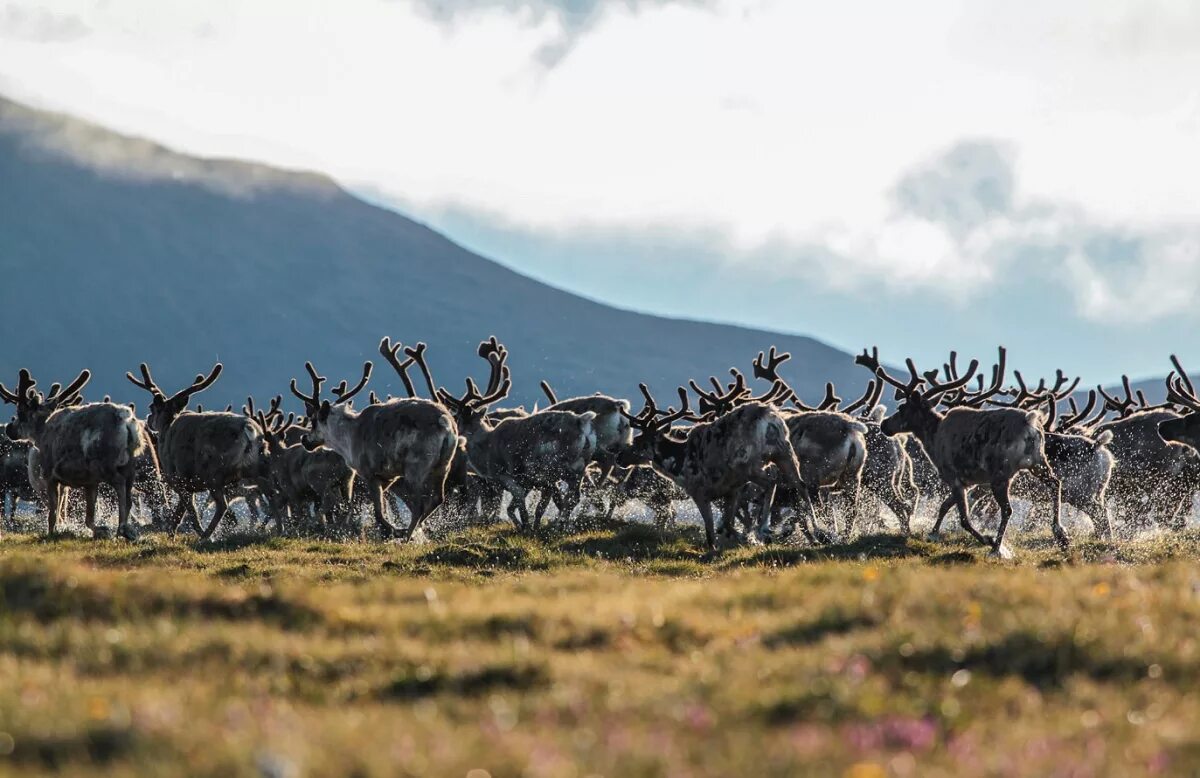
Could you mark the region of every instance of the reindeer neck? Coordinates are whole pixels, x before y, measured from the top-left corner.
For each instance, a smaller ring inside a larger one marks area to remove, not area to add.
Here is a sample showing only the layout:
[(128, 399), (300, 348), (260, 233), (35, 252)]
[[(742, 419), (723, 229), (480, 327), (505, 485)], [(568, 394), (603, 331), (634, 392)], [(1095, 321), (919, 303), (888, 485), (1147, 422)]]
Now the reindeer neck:
[(329, 414), (324, 423), (325, 427), (323, 434), (324, 445), (339, 453), (347, 461), (353, 461), (354, 435), (360, 418), (359, 414), (344, 405), (335, 405), (330, 408)]
[(928, 451), (931, 447), (944, 416), (933, 408), (924, 408), (919, 411), (918, 417), (913, 425), (912, 434), (918, 438)]
[(654, 444), (653, 455), (654, 464), (659, 470), (668, 475), (673, 479), (677, 478), (682, 472), (686, 454), (686, 442), (673, 439), (666, 436), (657, 439)]

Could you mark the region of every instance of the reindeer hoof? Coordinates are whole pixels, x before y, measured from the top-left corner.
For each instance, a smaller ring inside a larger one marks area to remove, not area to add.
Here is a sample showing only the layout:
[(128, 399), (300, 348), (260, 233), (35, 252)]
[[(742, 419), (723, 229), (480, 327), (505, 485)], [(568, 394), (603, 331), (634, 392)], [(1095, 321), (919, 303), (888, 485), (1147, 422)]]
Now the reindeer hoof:
[(1006, 544), (1002, 544), (998, 546), (993, 546), (992, 550), (989, 555), (992, 558), (1002, 560), (1011, 560), (1014, 558), (1014, 554)]
[(140, 532), (134, 524), (131, 522), (118, 529), (118, 535), (122, 538), (128, 541), (133, 542), (138, 540), (140, 536)]
[(102, 526), (97, 526), (92, 528), (92, 537), (96, 540), (107, 540), (112, 537), (111, 532), (108, 527)]

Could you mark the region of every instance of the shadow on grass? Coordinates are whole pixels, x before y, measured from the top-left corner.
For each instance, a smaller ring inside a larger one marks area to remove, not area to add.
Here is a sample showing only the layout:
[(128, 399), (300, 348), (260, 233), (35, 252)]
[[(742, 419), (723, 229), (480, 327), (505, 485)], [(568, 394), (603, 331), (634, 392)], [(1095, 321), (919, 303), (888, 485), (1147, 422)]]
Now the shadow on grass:
[(1015, 676), (1042, 690), (1058, 689), (1072, 676), (1083, 676), (1097, 682), (1130, 683), (1146, 678), (1152, 661), (1130, 657), (1114, 656), (1066, 635), (1041, 638), (1031, 632), (1018, 630), (998, 640), (960, 652), (943, 646), (918, 651), (908, 656), (902, 656), (898, 651), (880, 659), (880, 666), (902, 672), (915, 672), (937, 675), (949, 675), (961, 669), (997, 678)]
[(105, 726), (90, 728), (76, 734), (55, 736), (19, 736), (14, 738), (12, 752), (0, 758), (11, 764), (33, 767), (38, 766), (51, 770), (60, 770), (72, 765), (103, 766), (131, 755), (139, 747), (139, 740), (132, 729)]
[(40, 562), (25, 560), (1, 560), (0, 565), (0, 611), (28, 615), (40, 621), (75, 620), (86, 622), (158, 617), (174, 619), (216, 619), (232, 621), (262, 621), (290, 629), (304, 629), (324, 621), (324, 614), (312, 606), (267, 588), (247, 594), (240, 591), (224, 591), (192, 594), (185, 591), (152, 591), (114, 583), (79, 581), (71, 573)]
[(875, 559), (897, 559), (923, 556), (924, 552), (903, 536), (883, 534), (861, 536), (847, 542), (814, 546), (771, 545), (751, 549), (745, 552), (736, 552), (719, 566), (723, 569), (750, 566), (788, 567), (803, 563), (822, 561), (865, 561)]
[(379, 696), (386, 700), (409, 701), (441, 694), (449, 694), (462, 697), (477, 697), (494, 691), (526, 691), (544, 686), (549, 683), (549, 674), (543, 665), (526, 663), (522, 664), (493, 664), (470, 670), (455, 672), (425, 667), (414, 668), (404, 671), (379, 690)]
[(565, 552), (603, 559), (640, 562), (671, 562), (697, 561), (704, 556), (699, 529), (692, 528), (679, 530), (661, 531), (651, 525), (637, 524), (610, 523), (608, 527), (599, 527), (585, 535), (567, 537), (556, 544), (559, 549)]
[(763, 645), (771, 649), (812, 645), (830, 636), (846, 634), (861, 629), (868, 629), (879, 625), (879, 620), (875, 617), (860, 613), (849, 614), (838, 611), (827, 611), (815, 620), (800, 622), (763, 638)]

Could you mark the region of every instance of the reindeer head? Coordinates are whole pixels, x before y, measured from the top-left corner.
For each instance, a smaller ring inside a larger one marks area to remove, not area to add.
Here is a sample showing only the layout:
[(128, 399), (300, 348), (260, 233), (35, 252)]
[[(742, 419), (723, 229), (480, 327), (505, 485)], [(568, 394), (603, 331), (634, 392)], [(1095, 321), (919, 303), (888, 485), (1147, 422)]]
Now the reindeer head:
[(57, 382), (51, 386), (49, 394), (45, 396), (35, 390), (36, 383), (27, 369), (20, 369), (17, 392), (12, 392), (0, 383), (0, 397), (4, 402), (16, 405), (16, 414), (6, 427), (6, 436), (15, 441), (33, 441), (40, 433), (49, 417), (57, 410), (80, 402), (79, 393), (90, 379), (90, 371), (83, 370), (76, 379), (64, 389)]
[(682, 419), (697, 420), (690, 413), (687, 390), (682, 387), (677, 389), (681, 404), (679, 410), (669, 406), (665, 411), (659, 410), (655, 401), (646, 384), (642, 383), (638, 385), (645, 401), (643, 409), (634, 416), (623, 410), (620, 412), (629, 420), (631, 427), (639, 432), (633, 442), (632, 446), (622, 452), (618, 462), (622, 467), (649, 463), (654, 457), (659, 443), (667, 437), (674, 422)]
[(1179, 418), (1162, 422), (1158, 426), (1159, 435), (1166, 441), (1181, 443), (1200, 451), (1200, 400), (1196, 396), (1193, 384), (1174, 354), (1170, 358), (1175, 368), (1166, 380), (1168, 401), (1190, 411)]
[(319, 448), (325, 441), (329, 422), (336, 409), (344, 412), (347, 407), (347, 403), (365, 387), (371, 375), (373, 364), (369, 361), (364, 363), (362, 376), (354, 389), (349, 389), (345, 379), (331, 391), (335, 398), (333, 402), (320, 399), (321, 388), (326, 378), (318, 374), (311, 362), (306, 362), (305, 367), (312, 384), (312, 395), (306, 395), (300, 392), (295, 379), (290, 381), (290, 392), (304, 403), (308, 425), (308, 432), (300, 438), (303, 446), (310, 451)]
[[(930, 371), (921, 376), (912, 359), (906, 359), (906, 364), (910, 372), (910, 379), (906, 384), (889, 375), (878, 362), (878, 348), (873, 348), (870, 353), (866, 350), (855, 359), (856, 364), (862, 365), (873, 371), (878, 379), (889, 383), (896, 389), (895, 398), (901, 402), (895, 413), (883, 420), (880, 426), (881, 431), (888, 436), (906, 433), (919, 434), (937, 425), (940, 415), (936, 410), (939, 402), (946, 393), (962, 390), (974, 376), (978, 366), (978, 360), (972, 360), (966, 374), (943, 383), (938, 382), (938, 371)], [(1002, 381), (1004, 352), (1001, 348), (1001, 361), (995, 372), (995, 390)]]
[(286, 418), (280, 408), (283, 396), (277, 395), (271, 399), (269, 409), (265, 412), (257, 408), (252, 397), (247, 397), (247, 404), (243, 406), (242, 412), (258, 429), (271, 450), (277, 450), (283, 446), (283, 436), (285, 432), (295, 421), (295, 415), (290, 413)]
[[(508, 352), (494, 335), (480, 343), (476, 353), (488, 362), (490, 371), (486, 389), (482, 393), (471, 377), (466, 379), (466, 390), (462, 396), (457, 398), (444, 388), (435, 385), (425, 357), (425, 343), (420, 343), (414, 348), (404, 348), (408, 362), (415, 362), (422, 374), (431, 394), (439, 402), (453, 413), (459, 430), (468, 436), (482, 428), (490, 406), (508, 395), (512, 384), (510, 371), (506, 363)], [(402, 367), (392, 363), (399, 373), (403, 376)]]
[(191, 385), (168, 398), (155, 382), (146, 363), (142, 363), (139, 367), (142, 376), (140, 380), (127, 371), (126, 378), (136, 386), (150, 393), (152, 398), (149, 408), (146, 425), (153, 433), (160, 434), (167, 429), (176, 417), (186, 409), (192, 395), (196, 394), (210, 387), (220, 375), (224, 366), (218, 362), (207, 377), (198, 373)]

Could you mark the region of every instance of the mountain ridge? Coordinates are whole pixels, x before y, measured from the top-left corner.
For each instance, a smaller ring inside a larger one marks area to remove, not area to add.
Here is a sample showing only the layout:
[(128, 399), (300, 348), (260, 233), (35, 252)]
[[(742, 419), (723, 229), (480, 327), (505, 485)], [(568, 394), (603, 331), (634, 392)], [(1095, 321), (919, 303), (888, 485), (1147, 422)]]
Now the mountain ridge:
[[(754, 353), (773, 344), (795, 355), (781, 371), (809, 402), (821, 397), (825, 380), (834, 380), (847, 400), (857, 396), (870, 376), (846, 354), (813, 338), (622, 310), (539, 282), (471, 252), (427, 226), (355, 196), (324, 174), (283, 170), (251, 162), (195, 158), (61, 114), (31, 108), (0, 97), (0, 179), (10, 184), (0, 188), (0, 322), (6, 335), (0, 361), (0, 381), (13, 382), (17, 367), (28, 366), (44, 386), (90, 367), (95, 376), (86, 394), (144, 403), (146, 398), (121, 376), (147, 360), (164, 390), (178, 389), (218, 360), (225, 361), (225, 376), (196, 400), (209, 407), (282, 392), (309, 358), (333, 381), (357, 376), (364, 359), (380, 362), (375, 346), (381, 336), (430, 342), (430, 360), (439, 381), (455, 390), (466, 376), (487, 373), (474, 347), (493, 332), (509, 346), (514, 376), (513, 404), (543, 400), (536, 383), (546, 377), (561, 396), (602, 391), (637, 399), (637, 383), (645, 379), (666, 404), (676, 385), (736, 366), (748, 372)], [(399, 382), (387, 367), (379, 364), (370, 386), (381, 394), (398, 391)]]

